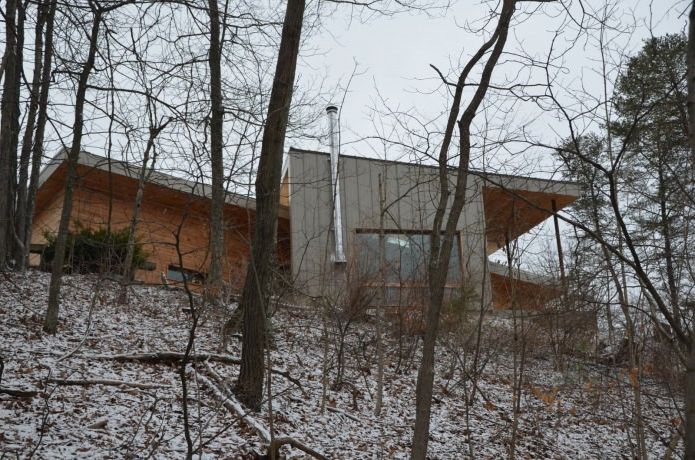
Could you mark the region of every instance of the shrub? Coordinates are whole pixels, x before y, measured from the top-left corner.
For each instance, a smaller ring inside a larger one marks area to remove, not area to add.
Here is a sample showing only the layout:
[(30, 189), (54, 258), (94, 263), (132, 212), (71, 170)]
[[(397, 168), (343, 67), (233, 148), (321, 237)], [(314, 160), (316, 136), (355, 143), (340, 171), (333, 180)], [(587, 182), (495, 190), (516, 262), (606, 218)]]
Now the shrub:
[[(69, 233), (66, 247), (65, 262), (67, 269), (72, 273), (122, 273), (127, 251), (129, 228), (108, 232), (106, 228), (89, 229), (76, 222), (76, 231)], [(43, 256), (44, 265), (48, 266), (53, 261), (55, 254), (56, 235), (46, 234), (47, 243)], [(136, 240), (134, 249), (132, 269), (141, 266), (145, 261), (148, 255), (143, 249), (141, 243)]]

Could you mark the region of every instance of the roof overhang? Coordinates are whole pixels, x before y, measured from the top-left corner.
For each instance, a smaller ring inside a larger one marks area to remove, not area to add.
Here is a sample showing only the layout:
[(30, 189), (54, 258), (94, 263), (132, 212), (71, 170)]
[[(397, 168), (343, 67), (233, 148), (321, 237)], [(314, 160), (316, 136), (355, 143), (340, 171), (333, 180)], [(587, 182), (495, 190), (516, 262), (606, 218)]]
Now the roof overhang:
[(506, 241), (512, 241), (542, 222), (558, 211), (569, 205), (579, 197), (581, 190), (577, 183), (566, 181), (559, 181), (506, 175), (474, 173), (483, 179), (483, 198), (485, 213), (487, 244), (487, 253), (491, 254), (505, 245)]
[[(110, 159), (82, 151), (78, 158), (78, 165), (85, 169), (97, 170), (105, 173), (118, 175), (137, 181), (140, 173), (140, 166), (118, 160)], [(211, 199), (212, 189), (210, 185), (196, 181), (192, 181), (157, 171), (152, 171), (147, 182), (170, 190), (191, 196), (206, 199)], [(60, 191), (63, 178), (66, 168), (67, 151), (63, 150), (53, 158), (42, 170), (39, 177), (37, 199), (37, 207), (43, 195), (50, 196)], [(256, 210), (256, 200), (250, 196), (227, 192), (225, 202), (229, 205), (252, 211)], [(279, 211), (279, 218), (289, 219), (289, 208), (281, 205)]]

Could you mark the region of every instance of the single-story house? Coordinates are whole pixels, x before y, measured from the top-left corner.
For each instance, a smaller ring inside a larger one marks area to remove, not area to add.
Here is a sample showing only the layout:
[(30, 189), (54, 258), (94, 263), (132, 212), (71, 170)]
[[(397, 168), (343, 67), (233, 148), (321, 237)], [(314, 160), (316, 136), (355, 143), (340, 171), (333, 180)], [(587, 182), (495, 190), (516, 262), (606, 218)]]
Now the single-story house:
[[(184, 276), (196, 283), (204, 279), (209, 263), (209, 225), (211, 188), (207, 185), (154, 171), (145, 185), (136, 236), (148, 255), (148, 261), (133, 274), (136, 280), (146, 283), (160, 284), (163, 278), (173, 282), (182, 281)], [(130, 227), (138, 184), (139, 166), (87, 153), (81, 152), (78, 159), (76, 183), (74, 189), (71, 230), (78, 225), (89, 228), (106, 228), (109, 223), (112, 231)], [(225, 256), (224, 278), (234, 290), (242, 289), (250, 255), (249, 244), (255, 216), (255, 200), (251, 197), (227, 193), (225, 210)], [(46, 234), (56, 234), (61, 217), (67, 168), (65, 152), (61, 152), (41, 171), (32, 230), (32, 244), (36, 247), (46, 243)], [(289, 262), (289, 214), (286, 206), (280, 206), (278, 227), (278, 258), (281, 265), (287, 266)], [(34, 257), (31, 264), (36, 265), (39, 261)], [(179, 263), (179, 251), (184, 263)]]
[[(290, 148), (285, 162), (278, 227), (278, 260), (291, 280), (294, 291), (310, 298), (339, 296), (354, 289), (372, 293), (371, 303), (386, 305), (417, 305), (423, 303), (430, 230), (438, 196), (438, 169), (431, 166), (318, 152)], [(467, 201), (458, 224), (456, 246), (451, 258), (447, 289), (449, 299), (491, 303), (497, 308), (508, 308), (510, 285), (507, 269), (489, 262), (488, 256), (551, 216), (551, 210), (564, 208), (578, 197), (580, 191), (575, 183), (485, 173), (472, 171), (468, 180)], [(144, 283), (160, 283), (163, 277), (174, 281), (195, 273), (203, 280), (209, 263), (210, 186), (154, 171), (146, 184), (137, 235), (150, 258), (133, 276)], [(71, 225), (122, 228), (130, 226), (140, 167), (82, 152), (79, 157)], [(256, 205), (252, 197), (228, 193), (225, 211), (226, 250), (225, 279), (233, 289), (241, 290), (250, 253), (249, 248)], [(45, 244), (45, 235), (57, 231), (63, 201), (66, 172), (65, 153), (60, 153), (41, 173), (34, 220), (32, 244)], [(538, 277), (516, 276), (516, 291), (526, 299), (518, 304), (533, 304), (541, 286)], [(176, 241), (177, 232), (183, 264), (179, 263)]]

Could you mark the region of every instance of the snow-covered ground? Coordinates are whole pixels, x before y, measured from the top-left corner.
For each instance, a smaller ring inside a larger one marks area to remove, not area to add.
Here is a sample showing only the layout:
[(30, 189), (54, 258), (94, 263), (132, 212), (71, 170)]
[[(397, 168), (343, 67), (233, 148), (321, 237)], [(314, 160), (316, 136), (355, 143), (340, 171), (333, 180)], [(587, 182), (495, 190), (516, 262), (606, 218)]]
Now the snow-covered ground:
[[(33, 271), (23, 274), (0, 275), (0, 355), (5, 363), (0, 386), (39, 390), (35, 397), (23, 398), (0, 394), (0, 457), (73, 458), (179, 458), (186, 454), (179, 365), (115, 361), (107, 356), (164, 351), (184, 351), (191, 320), (184, 292), (156, 287), (135, 287), (126, 306), (116, 304), (117, 286), (107, 282), (97, 289), (95, 276), (70, 276), (65, 279), (58, 334), (54, 337), (41, 332), (49, 275)], [(325, 391), (326, 411), (321, 411), (325, 349), (332, 384), (336, 368), (334, 329), (329, 329), (329, 346), (325, 348), (323, 316), (305, 309), (281, 307), (273, 318), (273, 367), (288, 372), (302, 387), (275, 373), (272, 379), (272, 410), (274, 433), (292, 436), (331, 458), (407, 458), (412, 434), (417, 359), (407, 352), (414, 339), (389, 333), (386, 342), (383, 414), (374, 416), (377, 372), (374, 327), (365, 320), (348, 328), (345, 355), (345, 381), (339, 388), (329, 384)], [(541, 352), (530, 350), (524, 365), (516, 448), (517, 458), (629, 458), (634, 441), (633, 404), (629, 372), (571, 359), (564, 373), (554, 371), (552, 360)], [(514, 358), (504, 326), (486, 328), (480, 362), (487, 362), (477, 383), (475, 403), (467, 407), (465, 397), (472, 389), (471, 379), (450, 365), (457, 355), (444, 345), (438, 351), (439, 370), (435, 382), (429, 453), (431, 458), (498, 458), (506, 456), (512, 434)], [(263, 452), (263, 443), (255, 431), (226, 408), (201, 380), (205, 365), (188, 369), (190, 425), (193, 441), (203, 458), (243, 458), (253, 451)], [(679, 391), (643, 377), (641, 390), (647, 449), (651, 456), (663, 457), (679, 422)], [(220, 313), (209, 312), (196, 333), (195, 353), (219, 353)], [(124, 381), (138, 385), (59, 385), (51, 379)], [(239, 367), (212, 361), (208, 364), (233, 384)], [(262, 412), (252, 416), (269, 428), (269, 408), (266, 401)], [(240, 357), (240, 341), (234, 338), (226, 354)], [(470, 364), (473, 351), (462, 348), (457, 356)], [(282, 448), (288, 458), (303, 458), (300, 450)]]

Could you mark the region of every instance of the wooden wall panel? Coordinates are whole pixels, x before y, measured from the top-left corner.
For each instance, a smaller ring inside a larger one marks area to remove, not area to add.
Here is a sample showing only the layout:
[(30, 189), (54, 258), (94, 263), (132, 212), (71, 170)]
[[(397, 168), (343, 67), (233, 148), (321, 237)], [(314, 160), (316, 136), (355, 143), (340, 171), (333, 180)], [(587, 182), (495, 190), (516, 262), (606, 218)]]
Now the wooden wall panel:
[[(155, 265), (154, 271), (136, 270), (135, 279), (148, 283), (161, 283), (161, 273), (167, 274), (169, 265), (179, 266), (179, 252), (177, 248), (177, 235), (184, 268), (205, 273), (209, 264), (208, 242), (209, 236), (209, 199), (195, 196), (152, 184), (147, 184), (141, 209), (137, 237), (149, 254), (148, 261)], [(73, 230), (77, 224), (90, 228), (107, 227), (111, 213), (111, 228), (115, 230), (129, 227), (131, 222), (137, 182), (128, 177), (112, 175), (111, 180), (114, 193), (110, 200), (108, 190), (109, 176), (107, 172), (94, 169), (82, 168), (75, 191), (71, 226)], [(234, 290), (241, 291), (250, 254), (250, 231), (254, 222), (254, 212), (232, 205), (227, 205), (225, 212), (225, 253), (224, 278)], [(45, 243), (44, 232), (55, 233), (59, 225), (64, 194), (60, 193), (37, 211), (34, 221), (32, 243)], [(289, 223), (282, 219), (279, 225), (278, 251), (280, 263), (285, 265), (289, 264)]]

